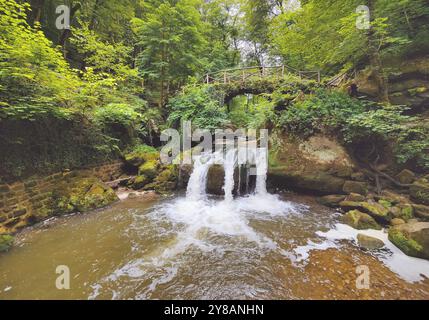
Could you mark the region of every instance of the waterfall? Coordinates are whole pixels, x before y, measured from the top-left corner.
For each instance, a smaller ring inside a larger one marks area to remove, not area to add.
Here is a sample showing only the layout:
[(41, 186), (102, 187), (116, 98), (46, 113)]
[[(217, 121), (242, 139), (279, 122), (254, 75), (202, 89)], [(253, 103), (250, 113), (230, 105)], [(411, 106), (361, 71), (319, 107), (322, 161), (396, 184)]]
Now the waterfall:
[(256, 168), (257, 172), (256, 181), (256, 194), (261, 195), (263, 195), (267, 193), (266, 184), (268, 167), (267, 154), (267, 150), (263, 148), (261, 148), (257, 150), (256, 159)]
[(204, 200), (206, 196), (206, 191), (207, 177), (208, 171), (214, 160), (214, 154), (203, 154), (194, 158), (194, 168), (189, 180), (187, 188), (187, 198), (196, 201), (200, 200)]
[(225, 176), (224, 187), (223, 187), (225, 194), (225, 200), (227, 201), (231, 201), (233, 200), (234, 178), (234, 172), (237, 161), (237, 150), (235, 149), (231, 149), (230, 151), (229, 149), (224, 160), (224, 166)]
[[(238, 158), (237, 149), (229, 149), (223, 159), (219, 153), (209, 153), (194, 157), (194, 168), (189, 180), (187, 190), (187, 198), (194, 201), (204, 200), (206, 197), (206, 189), (208, 172), (211, 166), (219, 161), (223, 164), (225, 175), (223, 188), (225, 195), (225, 201), (230, 203), (233, 199), (234, 184), (234, 172), (238, 162)], [(249, 162), (246, 166), (246, 188), (245, 193), (249, 193), (251, 163), (256, 164), (256, 182), (255, 195), (266, 195), (267, 193), (266, 187), (267, 171), (268, 167), (267, 162), (267, 150), (262, 148), (249, 152), (250, 157)], [(241, 180), (238, 187), (240, 195)], [(241, 179), (241, 172), (239, 172), (239, 179)]]

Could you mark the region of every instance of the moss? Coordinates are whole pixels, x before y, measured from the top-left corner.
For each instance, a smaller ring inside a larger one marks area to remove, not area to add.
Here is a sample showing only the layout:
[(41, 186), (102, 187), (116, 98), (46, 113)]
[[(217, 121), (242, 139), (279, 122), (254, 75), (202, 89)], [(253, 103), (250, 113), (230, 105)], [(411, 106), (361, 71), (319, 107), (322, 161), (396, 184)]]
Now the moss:
[(414, 218), (414, 210), (412, 206), (410, 205), (405, 205), (405, 206), (401, 208), (401, 218), (406, 221), (410, 220), (410, 219)]
[(52, 206), (53, 210), (56, 214), (62, 214), (76, 212), (85, 212), (106, 206), (110, 204), (118, 199), (114, 191), (96, 178), (76, 178), (67, 183), (60, 183), (53, 194), (53, 202)]
[(161, 173), (157, 176), (153, 183), (150, 184), (145, 187), (145, 189), (150, 190), (154, 190), (159, 193), (168, 193), (172, 191), (176, 188), (178, 179), (178, 169), (175, 165), (165, 166)]
[(424, 93), (429, 90), (428, 88), (424, 87), (418, 87), (410, 89), (409, 88), (408, 92), (411, 96), (415, 96), (419, 94)]
[(158, 161), (156, 160), (151, 160), (147, 161), (139, 167), (139, 175), (141, 175), (145, 176), (150, 179), (154, 179), (157, 175), (158, 171)]
[(389, 240), (394, 244), (406, 254), (410, 256), (416, 257), (420, 257), (422, 254), (423, 248), (419, 243), (403, 234), (401, 231), (394, 228), (390, 228), (388, 236)]
[(124, 155), (125, 162), (129, 165), (137, 168), (145, 163), (145, 162), (158, 160), (159, 158), (159, 152), (157, 152), (155, 148), (146, 146), (141, 146), (129, 153)]
[(389, 210), (383, 206), (378, 204), (371, 204), (367, 202), (362, 202), (361, 204), (362, 208), (366, 211), (371, 215), (373, 215), (377, 217), (389, 220)]
[(342, 222), (356, 229), (360, 230), (373, 229), (380, 230), (381, 228), (375, 220), (370, 216), (357, 210), (354, 210), (350, 211), (342, 217)]
[(392, 203), (390, 201), (382, 199), (381, 199), (377, 202), (387, 209), (391, 207), (392, 207)]
[(132, 183), (131, 186), (134, 190), (138, 190), (142, 188), (148, 184), (149, 182), (150, 184), (151, 179), (148, 178), (144, 175), (140, 175), (136, 177)]
[(410, 188), (410, 194), (413, 199), (414, 200), (418, 203), (429, 205), (429, 183), (427, 179), (421, 179), (415, 182), (414, 182)]
[(0, 235), (0, 252), (3, 252), (8, 251), (13, 244), (14, 240), (14, 237), (6, 234), (7, 235)]

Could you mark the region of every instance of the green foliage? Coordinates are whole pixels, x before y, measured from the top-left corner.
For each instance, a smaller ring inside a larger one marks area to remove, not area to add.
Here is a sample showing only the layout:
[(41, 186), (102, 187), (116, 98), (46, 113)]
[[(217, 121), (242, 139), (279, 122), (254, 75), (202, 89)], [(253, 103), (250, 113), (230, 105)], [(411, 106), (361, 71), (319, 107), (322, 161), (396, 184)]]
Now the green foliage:
[(117, 104), (113, 103), (107, 105), (103, 107), (98, 108), (94, 113), (95, 120), (103, 125), (115, 124), (119, 124), (125, 127), (134, 127), (136, 124), (142, 117), (141, 113), (137, 112), (133, 107), (128, 104)]
[(140, 144), (133, 146), (131, 150), (129, 150), (129, 153), (134, 154), (140, 154), (151, 153), (155, 153), (158, 151), (154, 147), (143, 144)]
[(171, 112), (169, 113), (168, 123), (177, 127), (181, 121), (192, 121), (193, 126), (202, 129), (215, 130), (213, 129), (222, 128), (227, 122), (226, 106), (221, 106), (219, 100), (215, 95), (215, 91), (209, 86), (203, 85), (205, 86), (190, 86), (185, 89), (183, 93), (171, 99), (168, 106)]
[(363, 143), (382, 144), (393, 144), (393, 152), (399, 164), (411, 164), (415, 167), (424, 170), (429, 169), (429, 129), (426, 123), (417, 117), (404, 115), (407, 109), (402, 106), (384, 106), (351, 98), (345, 94), (338, 92), (332, 92), (321, 90), (314, 95), (302, 101), (295, 102), (282, 112), (276, 122), (277, 127), (300, 136), (307, 137), (320, 132), (334, 134), (340, 136), (345, 144), (356, 145)]
[(337, 92), (331, 92), (324, 90), (318, 90), (315, 95), (307, 99), (294, 103), (281, 114), (277, 123), (279, 127), (304, 136), (309, 136), (316, 133), (329, 130), (333, 133), (338, 133), (350, 117), (362, 113), (365, 109), (365, 105), (358, 100), (353, 99), (343, 93)]
[(300, 68), (317, 68), (332, 72), (357, 66), (362, 63), (366, 63), (380, 53), (386, 55), (394, 53), (405, 52), (419, 48), (427, 48), (427, 42), (421, 36), (427, 34), (429, 25), (428, 21), (429, 9), (425, 0), (408, 0), (398, 1), (382, 0), (372, 1), (370, 5), (371, 17), (371, 30), (357, 29), (356, 22), (359, 18), (354, 9), (365, 3), (355, 0), (312, 0), (303, 2), (300, 9), (293, 11), (285, 11), (270, 21), (272, 48), (273, 53), (279, 54), (293, 66)]
[(429, 170), (429, 127), (427, 123), (425, 124), (420, 124), (407, 128), (399, 133), (395, 147), (395, 153), (397, 157), (399, 163), (404, 164), (412, 162), (418, 167), (424, 170)]
[(347, 142), (357, 142), (364, 141), (370, 137), (374, 139), (381, 138), (387, 140), (395, 136), (404, 130), (405, 126), (412, 118), (402, 114), (404, 110), (403, 107), (397, 106), (388, 106), (356, 114), (347, 120), (344, 129), (344, 137)]
[(139, 39), (139, 44), (142, 49), (138, 58), (139, 69), (144, 78), (148, 80), (159, 95), (158, 101), (161, 107), (165, 102), (170, 90), (174, 90), (185, 83), (188, 77), (193, 75), (202, 65), (201, 56), (205, 42), (203, 35), (204, 27), (197, 7), (198, 1), (192, 0), (184, 0), (172, 1), (150, 1), (145, 4), (146, 14), (142, 19), (134, 19), (135, 30)]
[(59, 51), (55, 49), (37, 25), (33, 28), (26, 23), (26, 15), (28, 11), (28, 4), (21, 5), (12, 0), (0, 0), (0, 114), (0, 118), (24, 119), (33, 120), (40, 116), (51, 115), (64, 118), (69, 116), (68, 106), (76, 93), (76, 85), (80, 82), (75, 73), (71, 70)]

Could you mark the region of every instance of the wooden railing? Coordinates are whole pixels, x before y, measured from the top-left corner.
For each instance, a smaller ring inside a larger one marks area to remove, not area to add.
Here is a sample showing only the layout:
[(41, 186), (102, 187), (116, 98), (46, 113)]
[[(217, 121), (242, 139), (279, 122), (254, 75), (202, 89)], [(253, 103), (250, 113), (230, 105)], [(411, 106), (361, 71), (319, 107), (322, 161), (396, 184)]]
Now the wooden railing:
[(206, 74), (204, 78), (204, 83), (209, 84), (217, 84), (222, 83), (224, 84), (240, 82), (238, 83), (244, 83), (250, 80), (254, 80), (264, 78), (271, 78), (284, 79), (286, 75), (293, 74), (297, 76), (301, 79), (314, 80), (320, 83), (321, 79), (321, 75), (320, 71), (303, 71), (284, 65), (279, 66), (265, 66), (247, 67), (223, 70), (212, 73)]

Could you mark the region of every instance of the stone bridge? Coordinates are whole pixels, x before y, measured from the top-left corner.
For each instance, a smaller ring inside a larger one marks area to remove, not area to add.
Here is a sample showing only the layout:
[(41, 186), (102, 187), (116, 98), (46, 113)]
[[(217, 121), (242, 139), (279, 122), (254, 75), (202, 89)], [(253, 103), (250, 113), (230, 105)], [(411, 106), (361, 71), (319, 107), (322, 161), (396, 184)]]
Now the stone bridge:
[(316, 88), (321, 86), (321, 75), (320, 71), (303, 71), (295, 69), (285, 65), (279, 66), (271, 66), (247, 67), (223, 70), (212, 73), (206, 74), (203, 81), (206, 84), (211, 84), (218, 90), (223, 93), (225, 103), (227, 103), (237, 96), (245, 94), (255, 94), (270, 93), (280, 88), (286, 93), (297, 94), (300, 92), (307, 93), (312, 91)]

